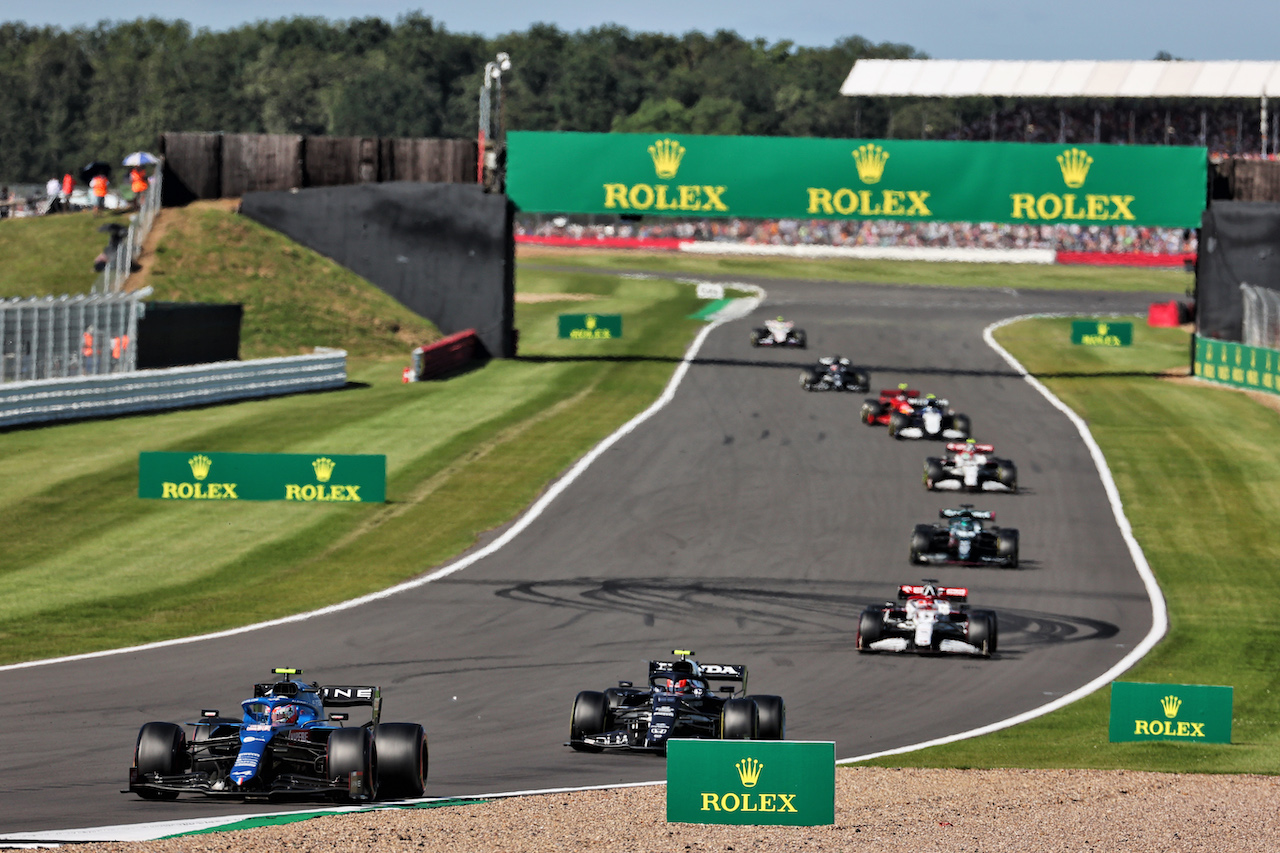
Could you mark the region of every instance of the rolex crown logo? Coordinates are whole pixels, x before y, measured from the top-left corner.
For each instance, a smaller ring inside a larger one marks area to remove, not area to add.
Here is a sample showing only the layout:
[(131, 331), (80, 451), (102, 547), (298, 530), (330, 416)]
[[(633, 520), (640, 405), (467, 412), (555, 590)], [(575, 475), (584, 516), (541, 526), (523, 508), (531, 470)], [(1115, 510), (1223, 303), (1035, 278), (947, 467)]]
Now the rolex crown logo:
[(592, 315), (587, 315), (585, 318), (585, 327), (590, 330), (595, 328), (597, 324), (597, 320), (596, 316)]
[(757, 784), (761, 772), (763, 768), (763, 764), (754, 758), (745, 758), (736, 763), (736, 767), (741, 781), (744, 786), (749, 788), (753, 787)]
[(1161, 701), (1165, 716), (1171, 719), (1176, 717), (1182, 703), (1180, 698), (1175, 695), (1170, 695), (1163, 698)]
[(336, 464), (333, 460), (327, 457), (320, 457), (313, 460), (312, 464), (317, 480), (324, 483), (329, 481)]
[(662, 179), (670, 179), (676, 176), (681, 161), (686, 151), (685, 147), (675, 140), (667, 138), (657, 141), (648, 147), (648, 152), (653, 160), (657, 176)]
[(191, 468), (194, 478), (198, 481), (203, 481), (208, 475), (212, 462), (206, 455), (198, 454), (189, 459), (188, 463)]
[(886, 162), (890, 155), (880, 146), (873, 143), (866, 143), (852, 152), (859, 177), (865, 184), (873, 184), (879, 182), (882, 178)]
[(1108, 333), (1109, 328), (1109, 324), (1105, 323), (1099, 323), (1097, 327), (1097, 334), (1104, 336)]
[(1090, 167), (1094, 159), (1083, 150), (1076, 148), (1070, 148), (1057, 156), (1057, 160), (1061, 169), (1064, 181), (1069, 188), (1078, 188), (1084, 185)]

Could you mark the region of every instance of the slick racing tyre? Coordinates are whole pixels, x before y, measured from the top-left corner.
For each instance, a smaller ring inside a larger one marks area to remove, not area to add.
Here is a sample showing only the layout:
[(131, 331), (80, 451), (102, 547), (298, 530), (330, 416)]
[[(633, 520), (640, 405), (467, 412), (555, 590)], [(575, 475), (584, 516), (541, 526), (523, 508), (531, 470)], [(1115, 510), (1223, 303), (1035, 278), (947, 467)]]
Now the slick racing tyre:
[(996, 543), (997, 557), (1001, 558), (1005, 566), (1009, 568), (1017, 568), (1019, 564), (1019, 532), (1015, 529), (1001, 529), (998, 533)]
[(924, 563), (928, 561), (923, 557), (932, 550), (933, 529), (929, 524), (916, 525), (912, 536), (909, 554), (909, 561), (913, 564)]
[[(186, 771), (187, 756), (185, 732), (180, 725), (164, 722), (149, 722), (140, 729), (135, 749), (135, 762), (140, 780), (153, 773), (162, 776), (178, 775)], [(178, 792), (146, 790), (136, 790), (141, 798), (155, 800), (171, 800), (177, 798)]]
[(757, 739), (759, 726), (759, 708), (751, 698), (733, 698), (726, 700), (721, 713), (721, 739)]
[(803, 389), (807, 391), (812, 389), (815, 383), (819, 381), (819, 375), (812, 371), (807, 370), (801, 372), (800, 379), (800, 384)]
[(856, 640), (856, 650), (864, 653), (873, 651), (869, 646), (879, 639), (883, 629), (883, 613), (878, 610), (867, 610), (862, 613), (859, 620), (859, 625)]
[(846, 390), (857, 391), (855, 392), (864, 393), (870, 389), (870, 377), (868, 372), (864, 370), (855, 370), (853, 373), (855, 387), (847, 387)]
[[(327, 746), (328, 778), (340, 786), (346, 785), (347, 790), (342, 798), (352, 802), (375, 799), (378, 791), (378, 766), (373, 735), (367, 727), (337, 729), (331, 733)], [(358, 783), (352, 779), (352, 774), (360, 773)]]
[(879, 417), (884, 414), (884, 405), (877, 400), (867, 399), (862, 405), (860, 412), (860, 418), (863, 423), (867, 425), (874, 425)]
[(428, 741), (422, 726), (410, 723), (386, 723), (375, 726), (373, 738), (376, 749), (378, 769), (378, 796), (382, 799), (409, 799), (423, 797), (428, 770)]
[(943, 478), (944, 472), (941, 459), (936, 457), (928, 457), (924, 463), (923, 482), (927, 489), (933, 490), (937, 482)]
[(1017, 492), (1017, 470), (1015, 465), (1009, 460), (999, 460), (996, 473), (997, 481), (1013, 492)]
[(970, 644), (978, 647), (983, 657), (989, 657), (997, 651), (998, 627), (996, 614), (992, 611), (972, 611), (969, 615), (968, 633), (967, 640)]
[(900, 412), (893, 412), (890, 416), (888, 424), (889, 435), (900, 439), (899, 432), (910, 425), (910, 418), (906, 415)]
[(762, 329), (752, 329), (749, 334), (751, 346), (756, 347), (760, 346), (760, 341), (762, 337)]
[(971, 434), (971, 426), (969, 417), (964, 414), (956, 414), (952, 416), (952, 429), (962, 433), (962, 438), (968, 438)]
[(755, 702), (758, 712), (758, 723), (757, 738), (763, 740), (785, 740), (785, 705), (782, 697), (770, 695), (754, 695), (746, 698)]
[(600, 747), (581, 743), (583, 738), (605, 732), (608, 724), (608, 701), (604, 693), (593, 691), (581, 691), (575, 699), (571, 714), (570, 744), (573, 749), (578, 751), (593, 752), (601, 751)]
[(805, 330), (797, 330), (792, 334), (792, 339), (796, 347), (801, 348), (807, 348), (807, 338)]

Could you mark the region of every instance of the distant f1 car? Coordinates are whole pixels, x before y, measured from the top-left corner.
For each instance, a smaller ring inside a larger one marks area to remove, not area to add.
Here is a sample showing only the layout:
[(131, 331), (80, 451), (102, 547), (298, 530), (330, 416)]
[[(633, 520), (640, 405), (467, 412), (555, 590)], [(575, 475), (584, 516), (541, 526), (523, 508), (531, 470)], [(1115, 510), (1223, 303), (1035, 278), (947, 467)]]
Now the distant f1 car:
[(968, 588), (936, 586), (936, 581), (926, 580), (920, 584), (904, 584), (899, 586), (897, 600), (866, 608), (860, 616), (856, 642), (857, 651), (865, 653), (881, 651), (935, 653), (953, 653), (989, 657), (997, 650), (998, 628), (996, 612), (984, 610), (969, 610), (966, 603), (969, 592)]
[(803, 370), (800, 376), (801, 387), (808, 391), (847, 391), (864, 393), (870, 388), (870, 378), (867, 371), (853, 366), (848, 358), (837, 355), (821, 357), (815, 366)]
[[(276, 668), (272, 674), (286, 676), (275, 682), (255, 684), (253, 697), (242, 702), (242, 717), (224, 717), (216, 710), (204, 710), (189, 739), (182, 726), (162, 721), (143, 724), (137, 739), (127, 790), (145, 799), (169, 800), (187, 792), (215, 797), (266, 799), (273, 797), (315, 796), (352, 802), (421, 797), (428, 771), (428, 742), (422, 726), (413, 723), (380, 723), (382, 692), (377, 686), (322, 686), (291, 677), (303, 674), (300, 669)], [(347, 713), (328, 713), (328, 708), (370, 707), (372, 720), (364, 725), (346, 727)]]
[[(693, 651), (674, 650), (677, 659), (649, 661), (647, 687), (638, 687), (629, 681), (620, 681), (616, 688), (578, 693), (572, 707), (569, 746), (578, 751), (622, 750), (665, 753), (669, 738), (746, 739), (779, 740), (785, 738), (785, 706), (781, 697), (769, 695), (746, 695), (747, 668), (739, 664), (699, 664), (691, 658)], [(712, 686), (721, 683), (718, 693)]]
[(775, 320), (766, 320), (763, 327), (753, 328), (750, 333), (751, 345), (755, 347), (764, 346), (782, 346), (802, 348), (807, 348), (807, 338), (804, 330), (794, 328), (794, 322), (779, 317)]
[(910, 398), (905, 405), (889, 415), (888, 434), (897, 439), (966, 439), (970, 432), (970, 422), (966, 415), (953, 412), (948, 401), (929, 394), (922, 397)]
[(951, 442), (946, 445), (947, 455), (940, 457), (927, 457), (924, 464), (923, 480), (927, 489), (934, 490), (1001, 491), (1017, 492), (1017, 468), (1011, 460), (994, 457), (994, 445), (976, 443), (972, 438), (965, 442)]
[(938, 512), (944, 523), (916, 525), (911, 540), (909, 559), (914, 564), (996, 565), (1015, 569), (1019, 562), (1019, 532), (1015, 529), (995, 526), (995, 513), (987, 510), (974, 510), (970, 504), (964, 504), (959, 508), (943, 509)]

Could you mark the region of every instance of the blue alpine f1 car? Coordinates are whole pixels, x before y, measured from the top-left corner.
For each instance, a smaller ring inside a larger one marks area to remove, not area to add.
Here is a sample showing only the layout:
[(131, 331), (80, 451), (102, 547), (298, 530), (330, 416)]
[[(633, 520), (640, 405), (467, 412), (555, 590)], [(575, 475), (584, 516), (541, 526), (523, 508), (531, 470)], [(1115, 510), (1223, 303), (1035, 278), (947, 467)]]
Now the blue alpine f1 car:
[[(318, 796), (351, 802), (421, 797), (428, 771), (428, 742), (422, 726), (413, 723), (380, 723), (382, 696), (377, 686), (326, 686), (300, 680), (301, 669), (278, 668), (271, 671), (282, 679), (254, 685), (253, 697), (242, 702), (240, 718), (222, 717), (217, 710), (204, 710), (199, 722), (186, 724), (193, 730), (189, 738), (183, 726), (167, 722), (149, 722), (142, 726), (137, 739), (127, 790), (145, 799), (174, 799), (184, 793), (237, 798), (277, 798)], [(370, 707), (372, 720), (362, 725), (347, 725), (350, 714), (329, 709)]]

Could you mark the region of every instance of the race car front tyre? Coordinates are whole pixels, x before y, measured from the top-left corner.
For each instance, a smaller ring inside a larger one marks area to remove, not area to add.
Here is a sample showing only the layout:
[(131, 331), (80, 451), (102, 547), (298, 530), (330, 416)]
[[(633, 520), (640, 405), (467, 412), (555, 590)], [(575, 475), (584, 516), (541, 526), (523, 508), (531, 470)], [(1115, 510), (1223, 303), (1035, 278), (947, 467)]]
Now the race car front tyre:
[[(135, 763), (140, 780), (153, 773), (168, 777), (184, 773), (187, 769), (187, 753), (185, 732), (181, 726), (165, 722), (149, 722), (140, 729), (135, 749)], [(178, 792), (137, 789), (136, 793), (144, 799), (159, 800), (177, 799)]]
[(814, 372), (806, 370), (801, 372), (800, 379), (800, 384), (803, 389), (807, 391), (811, 389), (817, 378), (816, 374)]
[(899, 438), (899, 432), (910, 425), (910, 420), (908, 416), (900, 412), (893, 412), (890, 416), (888, 424), (889, 435), (895, 438)]
[(883, 614), (878, 610), (867, 610), (862, 613), (859, 620), (859, 625), (856, 640), (856, 649), (860, 652), (872, 652), (870, 645), (879, 639), (882, 632), (883, 622)]
[(423, 796), (428, 770), (429, 751), (427, 737), (422, 726), (410, 723), (384, 723), (375, 727), (373, 740), (376, 748), (378, 771), (378, 795), (380, 799), (411, 799)]
[(757, 738), (763, 740), (785, 740), (785, 705), (782, 697), (771, 695), (753, 695), (746, 698), (755, 702), (758, 713), (758, 721)]
[(944, 472), (941, 458), (933, 457), (927, 457), (924, 465), (923, 482), (927, 489), (933, 490), (935, 483), (942, 479)]
[(732, 698), (725, 701), (721, 715), (721, 739), (757, 739), (759, 730), (759, 708), (751, 698)]
[(602, 748), (582, 743), (584, 737), (606, 732), (608, 721), (608, 701), (604, 693), (596, 691), (581, 691), (575, 699), (571, 714), (571, 722), (570, 741), (572, 748), (578, 751), (598, 752)]
[(971, 436), (971, 425), (969, 417), (964, 414), (956, 414), (952, 416), (952, 429), (962, 433), (965, 438)]
[(972, 611), (969, 616), (967, 641), (978, 648), (982, 657), (989, 657), (997, 651), (998, 631), (997, 615), (992, 611)]
[(1002, 529), (998, 532), (996, 543), (997, 555), (1007, 568), (1017, 568), (1019, 564), (1019, 532), (1015, 529)]
[[(328, 740), (327, 749), (328, 779), (340, 786), (346, 784), (347, 790), (344, 799), (353, 802), (376, 799), (378, 791), (378, 764), (373, 735), (369, 729), (362, 726), (358, 728), (344, 728), (333, 731)], [(353, 774), (361, 774), (356, 782)]]
[(763, 330), (759, 329), (752, 329), (750, 332), (750, 340), (751, 346), (756, 347), (760, 346), (760, 341), (762, 337)]

